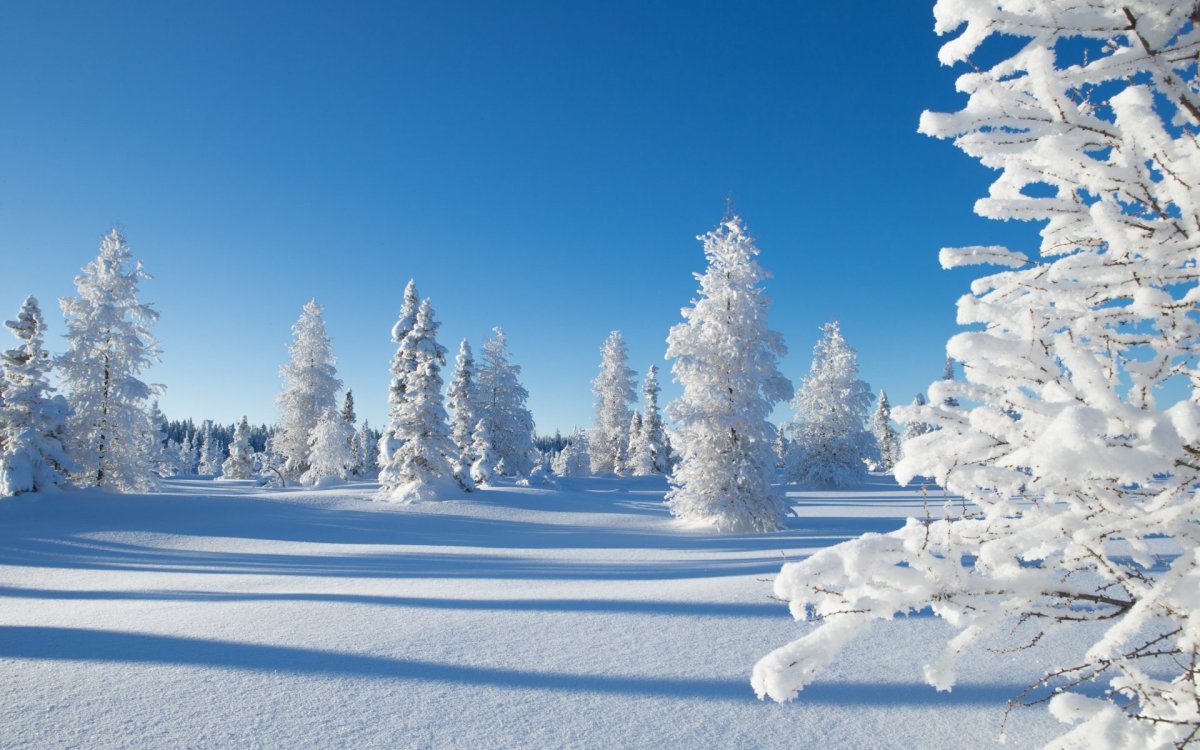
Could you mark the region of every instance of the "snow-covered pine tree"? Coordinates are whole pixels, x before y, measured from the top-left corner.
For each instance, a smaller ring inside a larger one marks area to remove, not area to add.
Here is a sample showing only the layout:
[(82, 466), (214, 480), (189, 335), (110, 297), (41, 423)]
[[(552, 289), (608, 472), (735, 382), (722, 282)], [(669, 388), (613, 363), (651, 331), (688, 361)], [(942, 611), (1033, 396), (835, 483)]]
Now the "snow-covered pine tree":
[(243, 417), (236, 427), (233, 440), (229, 446), (228, 455), (222, 465), (222, 475), (224, 479), (239, 480), (253, 479), (256, 475), (255, 464), (255, 453), (249, 442), (250, 428), (247, 417)]
[(648, 452), (652, 458), (650, 474), (665, 474), (669, 468), (669, 447), (658, 404), (658, 396), (661, 390), (657, 381), (658, 367), (653, 365), (648, 368), (643, 385), (643, 409), (641, 441), (645, 446), (641, 449)]
[[(943, 691), (955, 685), (955, 660), (975, 650), (1025, 644), (1042, 660), (1048, 675), (1034, 691), (1013, 697), (1019, 702), (1047, 702), (1051, 714), (1073, 727), (1052, 743), (1056, 747), (1183, 747), (1200, 738), (1200, 606), (1200, 462), (1200, 388), (1196, 250), (1200, 245), (1200, 102), (1196, 58), (1200, 35), (1196, 3), (1152, 0), (1075, 0), (1054, 2), (941, 0), (934, 9), (938, 33), (959, 33), (941, 49), (941, 62), (966, 67), (957, 85), (969, 97), (961, 113), (922, 115), (921, 132), (949, 139), (998, 174), (976, 211), (989, 218), (1043, 221), (1037, 254), (991, 246), (942, 250), (943, 267), (985, 263), (1000, 269), (975, 281), (958, 303), (958, 321), (972, 328), (949, 339), (946, 352), (964, 365), (965, 380), (938, 381), (929, 388), (930, 406), (896, 410), (901, 421), (929, 423), (940, 428), (908, 441), (896, 477), (928, 476), (969, 503), (962, 512), (836, 545), (782, 569), (774, 593), (819, 624), (803, 637), (765, 657), (754, 669), (754, 689), (781, 701), (792, 697), (857, 636), (879, 637), (878, 621), (929, 608), (954, 630), (943, 655), (924, 668), (925, 680)], [(1048, 631), (1089, 647), (1056, 663), (1058, 651), (1036, 652)], [(1184, 381), (1187, 397), (1171, 404), (1171, 382)]]
[(791, 382), (777, 369), (777, 358), (787, 353), (783, 336), (767, 328), (767, 313), (770, 303), (761, 286), (769, 274), (756, 261), (759, 251), (735, 215), (701, 238), (709, 267), (697, 277), (700, 292), (691, 307), (681, 310), (684, 320), (669, 331), (667, 357), (675, 360), (671, 371), (683, 387), (683, 394), (667, 408), (675, 423), (680, 461), (671, 474), (667, 503), (672, 513), (681, 519), (713, 525), (722, 531), (772, 531), (781, 527), (788, 508), (783, 497), (771, 487), (776, 465), (771, 443), (774, 431), (767, 419), (774, 404), (793, 395)]
[(590, 454), (588, 449), (586, 432), (578, 427), (576, 427), (561, 450), (554, 458), (552, 462), (552, 471), (559, 476), (587, 476), (590, 472)]
[(222, 463), (222, 450), (219, 440), (214, 433), (212, 420), (205, 420), (202, 425), (201, 432), (199, 474), (216, 477), (220, 474)]
[(158, 401), (153, 400), (150, 407), (150, 423), (155, 429), (150, 437), (151, 442), (152, 460), (157, 476), (161, 478), (167, 478), (179, 474), (178, 451), (169, 442), (167, 435), (167, 419), (160, 409)]
[(878, 398), (876, 409), (871, 418), (871, 432), (875, 439), (878, 451), (878, 461), (876, 465), (880, 471), (891, 472), (899, 458), (899, 440), (898, 435), (891, 421), (891, 408), (885, 391), (881, 389)]
[(353, 428), (357, 423), (357, 416), (355, 412), (354, 401), (351, 389), (348, 389), (344, 398), (340, 414), (342, 419)]
[(3, 370), (0, 374), (0, 496), (50, 490), (66, 483), (66, 473), (76, 467), (63, 446), (69, 409), (66, 399), (56, 394), (48, 379), (52, 361), (44, 348), (45, 323), (37, 299), (31, 296), (24, 301), (16, 319), (4, 322), (20, 342), (18, 347), (0, 354)]
[(285, 458), (284, 474), (287, 480), (294, 481), (308, 470), (312, 433), (325, 412), (337, 410), (336, 395), (342, 382), (337, 378), (331, 341), (326, 334), (322, 308), (314, 299), (305, 304), (299, 318), (292, 328), (293, 341), (289, 347), (291, 361), (280, 369), (285, 385), (276, 400), (282, 412), (278, 431), (273, 442), (275, 452)]
[[(910, 440), (933, 430), (933, 426), (914, 418), (910, 419), (905, 425), (901, 440), (899, 453), (901, 458), (907, 450), (907, 446)], [(920, 414), (920, 407), (924, 407), (927, 402), (923, 393), (917, 393), (914, 398), (910, 407), (905, 413), (911, 415)]]
[(161, 386), (145, 383), (138, 376), (159, 358), (158, 343), (149, 331), (159, 314), (151, 306), (138, 301), (139, 281), (150, 278), (139, 261), (134, 262), (128, 245), (116, 228), (102, 239), (99, 255), (75, 279), (77, 297), (59, 300), (67, 327), (68, 350), (56, 362), (73, 412), (68, 421), (67, 450), (79, 470), (73, 473), (74, 482), (82, 486), (98, 486), (121, 492), (141, 492), (157, 487), (152, 441), (146, 438), (155, 431), (150, 419), (149, 400), (163, 390)]
[(629, 440), (625, 453), (622, 473), (635, 476), (646, 476), (653, 473), (653, 457), (648, 445), (645, 441), (643, 433), (644, 429), (643, 420), (640, 411), (633, 410), (629, 426)]
[(454, 469), (456, 477), (470, 478), (470, 467), (473, 462), (472, 450), (474, 425), (479, 421), (477, 405), (476, 369), (472, 351), (468, 341), (465, 337), (461, 342), (451, 383), (447, 391), (447, 398), (451, 416), (451, 437), (459, 455), (459, 460)]
[(310, 435), (308, 468), (300, 478), (302, 484), (313, 487), (319, 487), (345, 480), (349, 476), (353, 461), (350, 444), (354, 434), (353, 426), (347, 423), (339, 412), (329, 409), (324, 412)]
[(395, 435), (395, 411), (404, 401), (404, 389), (406, 385), (406, 374), (414, 364), (405, 358), (407, 354), (402, 344), (414, 326), (420, 302), (414, 279), (410, 279), (404, 290), (401, 308), (396, 322), (391, 329), (391, 338), (396, 347), (391, 363), (388, 401), (389, 405), (389, 421), (377, 443), (378, 450), (377, 463), (382, 468), (389, 463), (391, 454), (399, 445), (399, 440)]
[(361, 462), (361, 476), (368, 477), (375, 477), (380, 469), (377, 460), (379, 454), (376, 445), (377, 438), (365, 419), (356, 436), (356, 452)]
[(589, 439), (593, 474), (623, 473), (630, 436), (629, 432), (631, 416), (630, 404), (636, 402), (634, 371), (627, 366), (628, 355), (626, 346), (619, 331), (613, 330), (601, 348), (602, 357), (598, 376), (593, 382), (593, 393), (598, 398), (595, 406), (596, 424)]
[(497, 467), (501, 460), (493, 449), (491, 435), (486, 421), (482, 418), (475, 426), (473, 433), (473, 439), (471, 454), (474, 458), (470, 468), (470, 477), (475, 484), (481, 486), (488, 486), (497, 472)]
[(504, 332), (500, 327), (494, 327), (492, 338), (485, 343), (478, 372), (479, 416), (487, 428), (489, 442), (498, 459), (491, 466), (500, 473), (522, 477), (527, 476), (532, 469), (537, 452), (534, 442), (534, 421), (526, 405), (529, 394), (519, 381), (520, 366), (511, 363)]
[(445, 363), (446, 349), (435, 340), (439, 328), (429, 298), (421, 302), (413, 325), (400, 345), (402, 350), (393, 361), (404, 362), (402, 388), (391, 393), (400, 400), (392, 405), (391, 431), (399, 443), (380, 472), (381, 498), (404, 503), (435, 499), (451, 488), (469, 489), (465, 482), (456, 482), (454, 469), (459, 457), (450, 437), (447, 415), (443, 405), (441, 368)]
[[(955, 381), (955, 372), (954, 359), (951, 357), (947, 357), (945, 363), (942, 380), (947, 381)], [(959, 406), (957, 399), (952, 396), (947, 396), (944, 403), (948, 406), (955, 407)]]
[(796, 413), (789, 430), (792, 441), (791, 478), (800, 483), (823, 488), (847, 487), (860, 484), (866, 478), (867, 460), (877, 460), (877, 447), (873, 437), (864, 427), (872, 399), (870, 386), (858, 378), (857, 354), (841, 334), (839, 322), (831, 321), (822, 326), (822, 337), (814, 347), (810, 373), (804, 380), (792, 403)]

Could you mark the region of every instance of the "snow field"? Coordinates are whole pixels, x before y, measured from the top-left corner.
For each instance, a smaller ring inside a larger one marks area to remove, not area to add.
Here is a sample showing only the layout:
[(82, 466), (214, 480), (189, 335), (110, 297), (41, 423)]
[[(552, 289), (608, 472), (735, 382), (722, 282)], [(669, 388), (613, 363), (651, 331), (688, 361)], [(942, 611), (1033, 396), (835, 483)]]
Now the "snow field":
[[(933, 617), (909, 617), (856, 645), (792, 705), (756, 701), (748, 683), (750, 668), (766, 649), (795, 637), (799, 627), (769, 594), (780, 563), (866, 531), (888, 531), (921, 507), (919, 494), (880, 483), (859, 492), (791, 493), (802, 516), (775, 534), (722, 535), (685, 529), (665, 512), (663, 478), (564, 479), (554, 488), (501, 487), (453, 501), (401, 506), (370, 501), (376, 485), (364, 482), (320, 491), (265, 491), (243, 482), (170, 481), (162, 494), (123, 496), (79, 491), (0, 505), (0, 741), (3, 747), (786, 747), (815, 742), (823, 747), (986, 747), (994, 744), (1005, 701), (1041, 672), (1029, 655), (980, 654), (964, 663), (958, 688), (940, 695), (920, 681), (920, 664), (937, 653), (949, 629)], [(1009, 747), (1042, 743), (1062, 730), (1047, 711), (1021, 711), (1009, 722)]]

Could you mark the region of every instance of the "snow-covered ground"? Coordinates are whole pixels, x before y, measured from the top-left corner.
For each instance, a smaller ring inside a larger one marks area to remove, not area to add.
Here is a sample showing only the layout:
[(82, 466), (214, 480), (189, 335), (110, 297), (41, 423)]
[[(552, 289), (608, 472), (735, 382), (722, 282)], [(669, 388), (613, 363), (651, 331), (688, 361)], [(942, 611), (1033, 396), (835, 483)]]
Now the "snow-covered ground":
[[(795, 637), (800, 627), (769, 594), (781, 563), (866, 531), (888, 531), (922, 509), (920, 495), (880, 479), (857, 493), (791, 493), (799, 515), (783, 533), (727, 536), (682, 528), (663, 509), (663, 479), (561, 479), (554, 487), (500, 487), (459, 500), (400, 506), (370, 501), (376, 485), (364, 483), (320, 491), (265, 491), (240, 482), (171, 481), (161, 494), (130, 496), (76, 492), (0, 502), (0, 747), (983, 747), (995, 744), (1006, 701), (1042, 672), (1037, 656), (981, 652), (965, 660), (954, 692), (939, 694), (921, 682), (919, 666), (936, 652), (948, 627), (934, 618), (915, 616), (877, 630), (877, 637), (858, 644), (794, 704), (758, 702), (747, 681), (757, 658)], [(1065, 730), (1040, 707), (1016, 712), (1007, 725), (1009, 747), (1034, 746)]]

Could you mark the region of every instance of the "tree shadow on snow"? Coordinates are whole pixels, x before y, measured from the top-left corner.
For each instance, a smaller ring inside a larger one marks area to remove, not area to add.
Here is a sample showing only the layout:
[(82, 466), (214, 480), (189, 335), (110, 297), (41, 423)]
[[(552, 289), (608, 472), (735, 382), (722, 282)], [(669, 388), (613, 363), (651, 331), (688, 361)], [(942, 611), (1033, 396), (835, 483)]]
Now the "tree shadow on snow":
[[(303, 675), (432, 682), (450, 685), (628, 695), (696, 700), (751, 702), (755, 700), (746, 677), (728, 679), (580, 674), (527, 671), (264, 645), (98, 630), (46, 627), (0, 626), (0, 658), (183, 666)], [(1002, 705), (1022, 688), (1010, 684), (958, 685), (951, 694), (938, 693), (928, 686), (911, 683), (840, 683), (819, 683), (806, 689), (798, 699), (801, 705), (946, 706), (977, 704)]]

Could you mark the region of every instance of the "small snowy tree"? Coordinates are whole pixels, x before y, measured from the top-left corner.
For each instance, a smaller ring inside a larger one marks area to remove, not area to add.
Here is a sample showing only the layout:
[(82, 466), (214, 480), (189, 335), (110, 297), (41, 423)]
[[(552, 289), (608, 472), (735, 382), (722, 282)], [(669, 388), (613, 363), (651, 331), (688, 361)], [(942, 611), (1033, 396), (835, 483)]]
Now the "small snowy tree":
[[(1089, 644), (1079, 661), (1048, 663), (1046, 678), (1015, 702), (1047, 704), (1052, 715), (1073, 726), (1054, 747), (1180, 747), (1197, 744), (1200, 733), (1200, 375), (1196, 249), (1200, 244), (1200, 90), (1196, 62), (1200, 25), (1196, 3), (1147, 0), (980, 1), (940, 0), (935, 9), (938, 33), (961, 32), (941, 49), (942, 62), (970, 64), (957, 86), (970, 97), (961, 113), (922, 115), (921, 131), (954, 142), (999, 174), (976, 211), (993, 219), (1042, 220), (1040, 252), (1031, 255), (999, 246), (942, 250), (942, 265), (991, 264), (1001, 270), (976, 281), (958, 304), (958, 321), (973, 328), (951, 337), (946, 351), (963, 365), (965, 380), (940, 380), (929, 388), (930, 405), (897, 411), (900, 420), (930, 423), (939, 429), (908, 440), (896, 477), (928, 476), (966, 501), (964, 509), (836, 546), (784, 567), (774, 587), (796, 615), (814, 618), (819, 627), (765, 657), (754, 669), (754, 688), (780, 701), (792, 697), (847, 643), (895, 614), (930, 608), (956, 631), (942, 656), (924, 668), (926, 681), (944, 691), (955, 685), (955, 660), (975, 647), (1038, 646), (1052, 630)], [(1181, 379), (1190, 398), (1159, 405)], [(1076, 689), (1107, 680), (1108, 690)]]
[(161, 386), (144, 383), (138, 376), (159, 357), (158, 343), (149, 331), (159, 314), (149, 305), (138, 302), (139, 281), (149, 278), (140, 261), (134, 263), (129, 247), (115, 228), (103, 238), (98, 257), (87, 265), (75, 280), (77, 296), (59, 300), (67, 326), (68, 350), (57, 362), (73, 413), (68, 422), (68, 452), (78, 468), (72, 476), (81, 486), (97, 486), (121, 492), (142, 492), (157, 486), (152, 435), (149, 400), (162, 391)]
[(836, 320), (822, 326), (823, 335), (814, 348), (810, 373), (804, 380), (792, 404), (797, 412), (790, 428), (792, 441), (791, 476), (794, 481), (823, 488), (855, 486), (866, 478), (867, 461), (877, 458), (877, 448), (873, 437), (864, 427), (871, 400), (870, 386), (858, 378), (857, 355), (844, 338)]
[(879, 459), (877, 466), (880, 471), (891, 472), (899, 458), (899, 440), (898, 435), (891, 421), (891, 408), (885, 391), (881, 389), (878, 398), (876, 409), (871, 419), (871, 432), (876, 441)]
[(0, 355), (3, 371), (0, 375), (0, 496), (50, 490), (66, 483), (66, 472), (75, 467), (62, 445), (70, 408), (64, 398), (55, 394), (48, 378), (52, 363), (44, 347), (45, 323), (37, 300), (31, 296), (25, 300), (15, 320), (4, 322), (20, 342), (18, 347)]
[(350, 442), (354, 435), (353, 427), (345, 421), (341, 414), (330, 409), (323, 414), (309, 437), (309, 467), (299, 479), (302, 484), (315, 487), (323, 486), (348, 478), (353, 463)]
[(354, 400), (352, 390), (348, 389), (344, 397), (343, 403), (340, 414), (342, 419), (353, 428), (357, 422), (357, 416), (355, 412)]
[(554, 457), (551, 467), (554, 473), (560, 476), (585, 476), (589, 474), (591, 462), (587, 443), (588, 439), (585, 431), (577, 427), (568, 438), (562, 450)]
[(490, 466), (503, 475), (527, 476), (532, 469), (537, 452), (534, 442), (534, 421), (526, 405), (529, 394), (519, 381), (521, 367), (511, 363), (504, 332), (500, 327), (494, 327), (492, 338), (484, 344), (478, 375), (479, 415), (487, 427), (488, 440), (498, 459)]
[[(915, 418), (911, 418), (906, 422), (900, 445), (900, 456), (902, 457), (907, 451), (906, 447), (912, 439), (933, 430), (933, 426)], [(921, 413), (920, 407), (925, 406), (927, 402), (923, 394), (919, 393), (914, 397), (910, 408), (904, 411), (911, 416)]]
[(356, 435), (356, 452), (361, 462), (361, 475), (367, 477), (376, 476), (379, 470), (377, 459), (379, 454), (376, 445), (377, 439), (374, 432), (369, 426), (368, 422), (365, 420)]
[(777, 358), (787, 353), (782, 335), (767, 328), (769, 302), (760, 285), (769, 275), (756, 261), (759, 251), (735, 216), (701, 238), (709, 268), (697, 276), (700, 296), (681, 312), (685, 320), (670, 330), (666, 357), (674, 359), (673, 374), (683, 387), (683, 394), (667, 409), (676, 424), (677, 447), (681, 457), (670, 478), (671, 488), (666, 497), (670, 512), (682, 519), (710, 524), (723, 531), (755, 530), (768, 531), (780, 528), (788, 509), (783, 497), (771, 487), (776, 465), (771, 443), (774, 431), (767, 419), (774, 404), (792, 396), (792, 383), (777, 370)]
[(233, 442), (229, 445), (228, 456), (222, 464), (222, 474), (225, 479), (240, 480), (254, 479), (256, 475), (255, 462), (255, 453), (249, 442), (250, 429), (247, 417), (243, 416), (235, 429)]
[(447, 391), (447, 398), (451, 416), (451, 437), (459, 455), (459, 460), (455, 468), (455, 475), (461, 477), (469, 477), (473, 457), (471, 452), (474, 425), (479, 421), (477, 406), (476, 369), (473, 355), (468, 341), (464, 338), (461, 342), (451, 383)]
[[(441, 391), (443, 383), (439, 370), (445, 363), (446, 349), (435, 340), (440, 323), (436, 322), (430, 300), (426, 299), (420, 305), (413, 325), (400, 345), (402, 350), (394, 361), (403, 362), (403, 387), (392, 392), (400, 401), (393, 404), (391, 430), (399, 443), (380, 472), (381, 496), (400, 503), (434, 499), (454, 483), (454, 468), (459, 458), (450, 437)], [(468, 488), (460, 481), (457, 486)]]
[(220, 474), (222, 463), (222, 451), (220, 443), (214, 432), (211, 420), (205, 420), (202, 426), (200, 449), (200, 461), (198, 469), (201, 475), (207, 475), (216, 476)]
[(342, 383), (337, 378), (331, 341), (326, 334), (322, 307), (311, 299), (303, 308), (299, 318), (292, 328), (293, 341), (289, 348), (291, 361), (279, 371), (286, 384), (276, 400), (281, 409), (281, 418), (278, 432), (273, 443), (275, 451), (286, 458), (284, 473), (288, 480), (296, 480), (308, 469), (312, 433), (326, 411), (336, 411), (336, 394)]
[(599, 374), (593, 382), (593, 392), (598, 399), (595, 406), (596, 424), (589, 439), (593, 474), (614, 473), (623, 473), (630, 437), (629, 432), (631, 416), (630, 404), (636, 401), (634, 373), (627, 365), (627, 349), (619, 331), (612, 331), (601, 348), (602, 355)]
[[(947, 356), (945, 363), (942, 381), (955, 381), (955, 376), (954, 359)], [(947, 396), (944, 401), (947, 406), (954, 407), (959, 406), (958, 400), (952, 396)]]
[(470, 476), (473, 482), (480, 486), (489, 486), (492, 479), (498, 472), (498, 465), (501, 460), (493, 449), (491, 437), (486, 421), (481, 419), (476, 425), (473, 431), (473, 440), (471, 454), (474, 458), (470, 468)]

